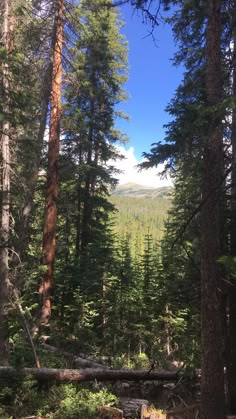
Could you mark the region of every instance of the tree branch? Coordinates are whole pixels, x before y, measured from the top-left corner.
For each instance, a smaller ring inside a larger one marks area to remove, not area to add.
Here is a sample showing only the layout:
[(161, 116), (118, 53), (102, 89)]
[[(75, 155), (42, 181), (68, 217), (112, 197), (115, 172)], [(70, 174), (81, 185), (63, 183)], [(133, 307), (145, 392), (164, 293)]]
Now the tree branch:
[(183, 235), (185, 232), (188, 226), (196, 215), (199, 213), (202, 208), (207, 202), (208, 200), (216, 190), (220, 187), (227, 177), (232, 170), (232, 164), (229, 169), (226, 172), (224, 176), (221, 180), (219, 184), (213, 189), (209, 192), (209, 193), (205, 198), (205, 199), (201, 201), (199, 205), (197, 206), (188, 219), (184, 224), (181, 229), (179, 234), (177, 236), (173, 242), (171, 246), (171, 249), (172, 251), (175, 245)]

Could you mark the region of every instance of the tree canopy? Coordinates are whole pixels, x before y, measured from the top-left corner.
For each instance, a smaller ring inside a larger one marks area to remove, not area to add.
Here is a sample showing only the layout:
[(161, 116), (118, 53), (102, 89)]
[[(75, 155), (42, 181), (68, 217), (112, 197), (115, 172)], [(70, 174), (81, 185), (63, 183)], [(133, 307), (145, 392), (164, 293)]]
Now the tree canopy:
[[(0, 7), (1, 42), (0, 47), (0, 134), (1, 138), (0, 171), (0, 206), (1, 210), (0, 243), (0, 375), (8, 377), (0, 393), (0, 415), (14, 417), (16, 410), (21, 418), (31, 415), (50, 417), (96, 417), (96, 407), (115, 402), (115, 397), (106, 389), (80, 387), (77, 383), (48, 390), (45, 404), (40, 394), (47, 391), (44, 381), (54, 379), (58, 381), (127, 380), (191, 378), (191, 384), (196, 382), (196, 370), (201, 369), (201, 419), (224, 419), (227, 413), (236, 414), (236, 317), (235, 266), (236, 246), (235, 221), (236, 171), (236, 105), (235, 2), (230, 0), (184, 1), (160, 1), (62, 0), (39, 1), (3, 0)], [(173, 192), (161, 196), (121, 197), (112, 194), (118, 183), (115, 161), (123, 158), (117, 146), (127, 141), (125, 134), (116, 129), (116, 118), (129, 118), (117, 108), (128, 98), (125, 86), (128, 76), (128, 44), (121, 30), (124, 23), (119, 7), (129, 2), (132, 10), (140, 10), (153, 35), (161, 19), (171, 26), (178, 49), (173, 58), (175, 65), (184, 65), (183, 79), (166, 109), (170, 117), (165, 137), (144, 154), (140, 170), (148, 170), (164, 162), (164, 171), (172, 177), (174, 185)], [(91, 370), (73, 370), (76, 362), (83, 366), (83, 360)], [(158, 368), (171, 369), (182, 365), (182, 371), (154, 371)], [(178, 405), (189, 392), (185, 389), (178, 397)], [(22, 379), (31, 372), (33, 376), (27, 381)], [(197, 398), (192, 386), (191, 398)]]

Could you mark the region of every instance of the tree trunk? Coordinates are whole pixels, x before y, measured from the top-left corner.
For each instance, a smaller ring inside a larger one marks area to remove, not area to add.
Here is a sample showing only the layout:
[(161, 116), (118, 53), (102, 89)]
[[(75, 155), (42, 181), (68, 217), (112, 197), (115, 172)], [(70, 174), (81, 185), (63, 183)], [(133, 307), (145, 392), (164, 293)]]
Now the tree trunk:
[[(80, 172), (79, 175), (77, 189), (77, 208), (76, 227), (76, 239), (75, 256), (77, 259), (80, 255), (81, 247), (81, 224), (82, 204), (82, 176)], [(82, 149), (81, 140), (79, 143), (79, 153), (78, 157), (79, 161), (79, 165), (81, 165), (83, 160), (82, 155)]]
[(201, 419), (225, 419), (224, 392), (224, 342), (223, 319), (223, 300), (219, 291), (221, 284), (221, 272), (218, 262), (221, 247), (220, 238), (221, 234), (220, 221), (220, 187), (222, 180), (221, 168), (222, 164), (222, 130), (221, 126), (222, 116), (218, 109), (222, 95), (220, 37), (221, 39), (221, 0), (208, 0), (208, 9), (206, 39), (206, 86), (208, 105), (208, 134), (205, 139), (203, 151), (202, 188), (203, 198), (206, 202), (201, 211), (201, 275), (202, 279), (201, 314), (202, 347), (201, 360), (202, 375), (201, 380)]
[(30, 376), (35, 379), (42, 381), (55, 381), (59, 383), (78, 382), (84, 382), (97, 380), (102, 381), (110, 381), (125, 380), (129, 381), (152, 380), (157, 380), (174, 381), (179, 379), (183, 373), (173, 372), (167, 371), (151, 372), (140, 370), (118, 370), (96, 369), (91, 368), (78, 370), (76, 369), (62, 369), (40, 368), (26, 368), (20, 369), (1, 366), (0, 369), (0, 379), (5, 377), (14, 379), (18, 379), (22, 377)]
[(57, 5), (54, 27), (54, 33), (52, 46), (53, 54), (52, 87), (51, 95), (49, 139), (48, 160), (47, 186), (46, 197), (46, 202), (43, 237), (43, 262), (46, 266), (46, 271), (39, 289), (40, 301), (40, 317), (42, 325), (48, 325), (51, 314), (51, 305), (55, 255), (56, 245), (57, 200), (58, 194), (58, 164), (60, 137), (61, 100), (62, 72), (62, 52), (63, 30), (63, 16), (64, 0), (56, 0), (56, 7)]
[[(232, 414), (236, 414), (236, 283), (233, 277), (229, 291), (229, 312), (228, 335), (228, 340), (227, 355), (228, 359), (227, 372), (228, 396), (229, 407)], [(232, 171), (231, 204), (231, 228), (230, 235), (231, 253), (232, 257), (236, 257), (236, 110), (234, 107), (232, 118)], [(233, 91), (234, 103), (236, 99), (236, 37), (234, 33), (233, 66)]]
[[(1, 147), (2, 149), (2, 197), (1, 220), (1, 232), (0, 255), (0, 363), (3, 365), (8, 365), (8, 350), (7, 346), (8, 336), (8, 331), (7, 310), (9, 295), (9, 280), (8, 251), (10, 231), (10, 154), (9, 135), (10, 125), (8, 120), (9, 108), (9, 76), (10, 78), (8, 63), (6, 62), (2, 64), (2, 70), (3, 74), (2, 78), (3, 100), (3, 107), (4, 119), (2, 125)], [(4, 0), (2, 7), (3, 11), (2, 32), (2, 45), (9, 53), (9, 4), (8, 0)]]

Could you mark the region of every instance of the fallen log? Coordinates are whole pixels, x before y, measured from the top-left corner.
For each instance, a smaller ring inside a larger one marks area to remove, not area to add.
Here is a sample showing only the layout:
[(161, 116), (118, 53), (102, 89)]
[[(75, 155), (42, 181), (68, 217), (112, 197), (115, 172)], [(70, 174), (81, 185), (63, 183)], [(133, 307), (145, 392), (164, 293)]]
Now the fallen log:
[(65, 351), (61, 349), (45, 343), (43, 343), (39, 346), (43, 349), (49, 352), (54, 353), (61, 355), (66, 358), (73, 360), (74, 366), (76, 367), (89, 368), (110, 369), (110, 367), (87, 358), (79, 356), (77, 356), (69, 352)]
[(182, 371), (173, 372), (163, 370), (159, 371), (131, 370), (119, 370), (97, 369), (87, 368), (89, 369), (64, 369), (42, 368), (28, 368), (16, 369), (18, 368), (0, 366), (0, 379), (3, 378), (19, 379), (28, 376), (40, 381), (55, 381), (59, 383), (78, 382), (95, 381), (93, 380), (104, 381), (108, 381), (125, 380), (129, 381), (150, 380), (174, 381), (178, 379), (183, 375)]

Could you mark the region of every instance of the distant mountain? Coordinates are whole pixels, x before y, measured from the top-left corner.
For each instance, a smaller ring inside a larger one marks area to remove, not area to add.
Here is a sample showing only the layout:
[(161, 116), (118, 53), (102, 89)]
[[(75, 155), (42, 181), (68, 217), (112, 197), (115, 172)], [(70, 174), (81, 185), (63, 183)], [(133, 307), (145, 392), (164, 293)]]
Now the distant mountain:
[(118, 211), (111, 215), (113, 224), (113, 231), (120, 237), (128, 237), (131, 247), (131, 254), (134, 255), (137, 250), (140, 254), (144, 249), (145, 237), (147, 234), (151, 234), (154, 241), (158, 241), (162, 238), (164, 229), (164, 223), (171, 207), (173, 187), (165, 187), (157, 188), (144, 186), (133, 183), (128, 183), (126, 184), (117, 186), (110, 198), (110, 200), (114, 205)]
[(172, 187), (160, 187), (158, 188), (140, 185), (135, 183), (127, 183), (122, 185), (118, 185), (114, 191), (113, 190), (112, 195), (117, 196), (126, 196), (140, 198), (147, 198), (151, 199), (158, 198), (163, 198), (170, 199), (173, 189)]

